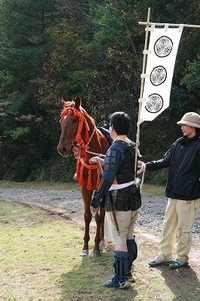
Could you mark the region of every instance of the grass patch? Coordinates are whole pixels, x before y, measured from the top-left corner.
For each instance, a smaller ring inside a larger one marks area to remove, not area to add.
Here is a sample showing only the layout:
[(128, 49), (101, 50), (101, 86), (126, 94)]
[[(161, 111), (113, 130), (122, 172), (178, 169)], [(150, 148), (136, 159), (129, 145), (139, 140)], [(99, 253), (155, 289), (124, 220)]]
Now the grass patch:
[[(149, 230), (143, 231), (136, 229), (136, 236), (138, 244), (139, 252), (134, 268), (134, 275), (136, 278), (136, 283), (129, 289), (125, 291), (102, 288), (102, 283), (112, 277), (113, 273), (112, 263), (113, 259), (112, 252), (102, 249), (102, 256), (98, 258), (84, 257), (79, 256), (83, 241), (82, 239), (83, 231), (73, 223), (50, 213), (13, 202), (7, 202), (0, 198), (0, 229), (1, 233), (0, 240), (0, 266), (1, 270), (0, 277), (1, 284), (0, 295), (0, 300), (5, 301), (123, 301), (150, 301), (154, 300), (165, 301), (199, 301), (200, 285), (199, 267), (194, 264), (189, 268), (177, 270), (169, 270), (168, 267), (153, 268), (149, 268), (147, 263), (151, 258), (157, 254), (158, 242), (160, 238), (160, 233), (154, 233)], [(196, 247), (196, 263), (199, 262), (200, 247), (198, 243)], [(90, 250), (93, 246), (93, 232), (91, 237)], [(49, 186), (43, 183), (43, 188)]]
[(29, 189), (32, 188), (39, 189), (58, 190), (65, 190), (80, 191), (80, 187), (78, 183), (74, 181), (72, 182), (67, 183), (51, 182), (23, 182), (5, 181), (0, 181), (0, 188), (25, 188)]
[(0, 219), (1, 239), (1, 275), (0, 277), (1, 281), (0, 300), (24, 300), (60, 300), (62, 289), (62, 275), (71, 270), (73, 266), (81, 264), (78, 254), (82, 243), (82, 239), (80, 235), (80, 230), (75, 226), (58, 217), (48, 215), (46, 212), (37, 210), (17, 204), (0, 201), (0, 208), (2, 214)]
[(142, 188), (142, 193), (145, 193), (149, 195), (164, 197), (165, 195), (165, 187), (163, 186), (154, 185), (144, 184)]
[[(67, 183), (49, 182), (22, 182), (4, 181), (0, 181), (0, 188), (29, 188), (42, 189), (65, 190), (80, 191), (80, 187), (78, 183), (74, 181), (72, 182)], [(165, 192), (165, 187), (163, 186), (144, 184), (142, 190), (142, 192), (150, 195), (164, 196)]]

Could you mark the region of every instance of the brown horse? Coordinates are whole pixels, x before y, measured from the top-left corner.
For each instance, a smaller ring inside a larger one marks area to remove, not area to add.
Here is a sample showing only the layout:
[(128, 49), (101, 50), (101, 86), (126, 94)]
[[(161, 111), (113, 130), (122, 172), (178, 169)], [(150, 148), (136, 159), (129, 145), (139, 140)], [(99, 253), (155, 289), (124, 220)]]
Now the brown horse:
[[(66, 157), (73, 152), (77, 160), (76, 169), (76, 178), (81, 186), (81, 190), (84, 203), (84, 223), (85, 221), (84, 242), (80, 256), (86, 256), (89, 252), (88, 243), (90, 239), (89, 230), (92, 217), (90, 206), (93, 190), (97, 189), (100, 182), (101, 173), (98, 164), (89, 164), (89, 159), (96, 154), (105, 154), (110, 145), (109, 141), (107, 138), (97, 127), (94, 120), (81, 105), (82, 103), (80, 96), (77, 96), (70, 101), (63, 101), (63, 108), (61, 112), (61, 117), (60, 121), (61, 127), (61, 135), (57, 149), (60, 155)], [(104, 211), (102, 208), (99, 213), (95, 215), (96, 227), (95, 244), (91, 256), (100, 256), (100, 250), (99, 245), (101, 240), (103, 239), (104, 231), (103, 225), (104, 221)]]

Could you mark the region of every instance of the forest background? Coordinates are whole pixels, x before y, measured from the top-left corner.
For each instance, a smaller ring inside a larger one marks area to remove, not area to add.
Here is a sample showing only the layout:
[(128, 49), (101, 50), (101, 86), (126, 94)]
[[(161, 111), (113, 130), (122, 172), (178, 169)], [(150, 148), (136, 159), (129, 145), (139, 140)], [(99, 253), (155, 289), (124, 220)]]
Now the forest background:
[[(112, 112), (120, 110), (126, 111), (130, 115), (132, 120), (131, 139), (135, 140), (138, 114), (138, 101), (140, 94), (141, 77), (145, 32), (145, 27), (138, 24), (139, 20), (145, 22), (147, 18), (148, 7), (151, 8), (150, 22), (185, 24), (200, 24), (200, 5), (199, 0), (168, 0), (164, 1), (156, 0), (117, 0), (111, 1), (93, 0), (0, 0), (0, 180), (27, 181), (53, 181), (68, 182), (72, 180), (75, 167), (75, 161), (74, 157), (67, 159), (60, 157), (56, 149), (60, 133), (59, 117), (62, 106), (61, 99), (70, 100), (78, 94), (82, 97), (83, 106), (98, 123), (103, 120), (107, 120)], [(170, 104), (169, 108), (152, 122), (143, 122), (140, 131), (140, 150), (144, 161), (160, 158), (166, 151), (174, 140), (181, 136), (180, 128), (175, 123), (188, 111), (200, 112), (199, 102), (200, 88), (200, 29), (184, 27), (177, 56), (171, 92)], [(163, 185), (166, 180), (166, 170), (156, 172), (146, 173), (146, 181), (152, 183)]]

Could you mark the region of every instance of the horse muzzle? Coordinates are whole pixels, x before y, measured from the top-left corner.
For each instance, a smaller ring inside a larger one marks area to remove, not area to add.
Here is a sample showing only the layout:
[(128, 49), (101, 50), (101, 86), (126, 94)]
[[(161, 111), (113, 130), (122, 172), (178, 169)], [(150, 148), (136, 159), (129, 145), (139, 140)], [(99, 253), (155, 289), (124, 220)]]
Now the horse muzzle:
[(64, 145), (60, 145), (60, 144), (57, 146), (57, 150), (59, 154), (63, 157), (68, 157), (71, 153), (72, 155), (72, 147), (68, 148), (67, 149)]

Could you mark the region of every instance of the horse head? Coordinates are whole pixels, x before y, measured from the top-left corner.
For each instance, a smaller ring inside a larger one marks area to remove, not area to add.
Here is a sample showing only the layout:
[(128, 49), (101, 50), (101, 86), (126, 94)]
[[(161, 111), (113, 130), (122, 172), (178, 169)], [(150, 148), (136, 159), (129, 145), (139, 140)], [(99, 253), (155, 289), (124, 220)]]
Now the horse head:
[(72, 154), (73, 146), (77, 144), (84, 149), (85, 142), (82, 138), (82, 132), (84, 131), (86, 140), (88, 139), (89, 131), (87, 123), (84, 116), (84, 110), (81, 106), (82, 102), (81, 97), (78, 95), (70, 101), (66, 101), (62, 100), (63, 108), (60, 115), (61, 116), (60, 121), (61, 129), (61, 133), (59, 141), (57, 148), (58, 152), (61, 156), (66, 157), (71, 154)]

